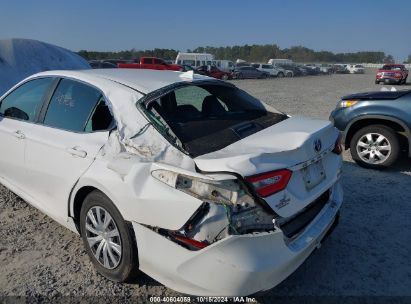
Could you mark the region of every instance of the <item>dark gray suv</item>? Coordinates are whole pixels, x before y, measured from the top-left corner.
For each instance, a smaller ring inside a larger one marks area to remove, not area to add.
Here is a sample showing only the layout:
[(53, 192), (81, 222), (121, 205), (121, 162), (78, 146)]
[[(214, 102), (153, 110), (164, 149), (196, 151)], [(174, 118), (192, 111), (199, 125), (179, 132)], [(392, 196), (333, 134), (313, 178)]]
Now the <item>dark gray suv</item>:
[(402, 90), (400, 91), (382, 91), (362, 93), (345, 96), (339, 102), (336, 108), (331, 114), (330, 119), (339, 130), (343, 131), (343, 139), (346, 149), (350, 149), (352, 157), (359, 165), (370, 168), (382, 168), (390, 166), (397, 160), (400, 153), (404, 151), (411, 157), (411, 90)]

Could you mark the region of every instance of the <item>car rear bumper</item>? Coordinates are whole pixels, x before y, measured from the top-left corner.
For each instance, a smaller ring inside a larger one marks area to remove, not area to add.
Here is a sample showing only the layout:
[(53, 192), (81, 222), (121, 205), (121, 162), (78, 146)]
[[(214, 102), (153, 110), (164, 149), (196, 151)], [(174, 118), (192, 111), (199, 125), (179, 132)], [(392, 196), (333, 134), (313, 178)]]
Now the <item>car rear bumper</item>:
[(343, 197), (341, 186), (338, 181), (331, 189), (331, 195), (329, 200), (313, 220), (304, 229), (301, 233), (292, 240), (286, 239), (280, 228), (269, 232), (230, 236), (198, 251), (191, 251), (171, 241), (150, 229), (137, 223), (132, 223), (136, 236), (140, 269), (147, 274), (163, 284), (175, 290), (183, 293), (201, 296), (244, 296), (273, 288), (296, 270), (319, 245), (336, 221)]

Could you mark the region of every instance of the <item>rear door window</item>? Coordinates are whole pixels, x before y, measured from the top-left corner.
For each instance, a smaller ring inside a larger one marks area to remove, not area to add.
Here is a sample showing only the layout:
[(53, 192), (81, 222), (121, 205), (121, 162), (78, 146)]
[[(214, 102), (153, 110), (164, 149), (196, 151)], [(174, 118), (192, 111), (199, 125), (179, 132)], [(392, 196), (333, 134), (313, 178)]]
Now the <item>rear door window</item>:
[(44, 124), (53, 127), (70, 131), (79, 132), (90, 132), (100, 130), (107, 129), (113, 120), (109, 110), (106, 106), (103, 96), (100, 91), (83, 83), (67, 79), (62, 79), (54, 93), (48, 107), (44, 120)]
[(54, 78), (41, 78), (39, 79), (35, 79), (25, 83), (6, 96), (2, 101), (0, 105), (0, 114), (12, 118), (30, 121), (34, 122), (41, 109), (43, 103), (43, 99), (49, 88)]

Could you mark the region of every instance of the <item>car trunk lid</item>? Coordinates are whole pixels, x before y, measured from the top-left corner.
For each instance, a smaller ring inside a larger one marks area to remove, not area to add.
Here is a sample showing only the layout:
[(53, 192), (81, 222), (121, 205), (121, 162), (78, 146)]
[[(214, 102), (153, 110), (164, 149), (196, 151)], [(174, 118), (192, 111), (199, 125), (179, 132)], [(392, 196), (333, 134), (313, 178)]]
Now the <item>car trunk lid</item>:
[[(279, 123), (254, 134), (244, 138), (220, 150), (194, 158), (195, 163), (200, 170), (206, 172), (216, 172), (221, 171), (238, 173), (244, 176), (249, 176), (269, 171), (291, 167), (304, 162), (310, 159), (314, 158), (327, 148), (334, 145), (337, 135), (337, 131), (329, 121), (318, 120), (306, 118), (293, 117)], [(317, 140), (321, 146), (318, 151), (314, 148)]]
[(338, 136), (338, 132), (329, 121), (293, 117), (279, 123), (236, 142), (218, 151), (194, 158), (196, 165), (203, 173), (228, 172), (238, 174), (245, 178), (282, 169), (288, 169), (292, 171), (292, 176), (285, 188), (263, 198), (276, 213), (283, 217), (288, 217), (297, 213), (317, 199), (334, 184), (338, 174), (338, 166), (342, 162), (334, 159), (329, 152), (334, 149), (336, 140)]

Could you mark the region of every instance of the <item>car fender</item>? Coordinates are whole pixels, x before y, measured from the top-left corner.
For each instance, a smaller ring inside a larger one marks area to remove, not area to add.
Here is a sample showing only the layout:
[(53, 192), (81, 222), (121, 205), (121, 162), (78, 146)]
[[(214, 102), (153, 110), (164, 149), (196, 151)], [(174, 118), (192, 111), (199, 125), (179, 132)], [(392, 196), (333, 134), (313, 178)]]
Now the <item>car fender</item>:
[[(345, 143), (347, 134), (352, 126), (357, 122), (362, 120), (371, 119), (375, 119), (386, 120), (394, 122), (400, 125), (405, 131), (405, 132), (408, 142), (409, 147), (411, 147), (411, 136), (410, 129), (406, 123), (405, 123), (400, 119), (396, 117), (390, 115), (372, 114), (363, 114), (351, 120), (350, 121), (343, 132), (343, 135), (342, 142)], [(409, 151), (409, 156), (411, 156), (411, 151)]]

